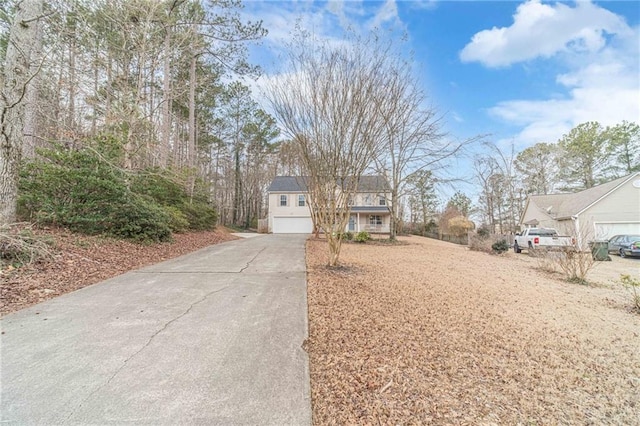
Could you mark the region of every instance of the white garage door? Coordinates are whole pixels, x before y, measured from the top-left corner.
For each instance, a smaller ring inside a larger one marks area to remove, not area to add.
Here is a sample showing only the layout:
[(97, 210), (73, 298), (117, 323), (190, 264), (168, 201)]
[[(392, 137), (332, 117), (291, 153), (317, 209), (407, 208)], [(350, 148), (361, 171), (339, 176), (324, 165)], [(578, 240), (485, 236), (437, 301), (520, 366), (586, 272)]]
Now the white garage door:
[(596, 240), (605, 240), (610, 238), (616, 235), (625, 234), (640, 234), (640, 222), (617, 222), (619, 223), (613, 222), (609, 223), (601, 222), (596, 222), (595, 225)]
[(272, 233), (294, 233), (307, 234), (312, 232), (312, 227), (313, 227), (311, 218), (307, 217), (273, 217), (273, 226)]

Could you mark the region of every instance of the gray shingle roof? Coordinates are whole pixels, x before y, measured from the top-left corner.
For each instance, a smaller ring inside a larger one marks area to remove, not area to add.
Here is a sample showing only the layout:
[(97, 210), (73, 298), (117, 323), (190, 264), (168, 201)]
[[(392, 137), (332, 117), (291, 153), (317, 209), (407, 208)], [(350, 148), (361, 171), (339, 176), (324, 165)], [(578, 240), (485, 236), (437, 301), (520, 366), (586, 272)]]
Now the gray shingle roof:
[(391, 190), (390, 186), (388, 182), (383, 176), (377, 175), (366, 175), (360, 177), (357, 188), (357, 192), (367, 192), (376, 193), (387, 192)]
[(282, 176), (276, 176), (272, 182), (267, 189), (267, 192), (307, 192), (306, 177)]
[(385, 206), (352, 206), (350, 210), (354, 213), (358, 212), (367, 213), (389, 213), (389, 208)]
[[(307, 190), (306, 177), (284, 176), (276, 176), (267, 189), (267, 192), (306, 192)], [(377, 175), (368, 175), (360, 177), (357, 192), (365, 192), (380, 193), (390, 191), (390, 187), (387, 181), (384, 177)]]
[(552, 217), (558, 219), (565, 219), (578, 214), (598, 200), (638, 173), (635, 173), (598, 186), (575, 193), (554, 194), (544, 195), (531, 195), (529, 201), (542, 211), (546, 212)]

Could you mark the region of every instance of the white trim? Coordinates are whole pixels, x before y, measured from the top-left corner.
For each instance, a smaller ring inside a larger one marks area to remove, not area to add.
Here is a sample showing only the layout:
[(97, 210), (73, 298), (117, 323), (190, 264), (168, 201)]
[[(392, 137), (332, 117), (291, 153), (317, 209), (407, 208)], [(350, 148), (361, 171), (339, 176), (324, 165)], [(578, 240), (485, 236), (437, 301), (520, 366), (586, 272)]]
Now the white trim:
[(630, 221), (600, 221), (594, 222), (594, 226), (596, 224), (619, 224), (636, 223), (640, 224), (640, 221), (628, 220)]
[(635, 221), (631, 220), (633, 221), (599, 221), (593, 222), (593, 232), (594, 238), (597, 237), (597, 226), (600, 225), (606, 225), (627, 224), (636, 224), (640, 225), (640, 221)]

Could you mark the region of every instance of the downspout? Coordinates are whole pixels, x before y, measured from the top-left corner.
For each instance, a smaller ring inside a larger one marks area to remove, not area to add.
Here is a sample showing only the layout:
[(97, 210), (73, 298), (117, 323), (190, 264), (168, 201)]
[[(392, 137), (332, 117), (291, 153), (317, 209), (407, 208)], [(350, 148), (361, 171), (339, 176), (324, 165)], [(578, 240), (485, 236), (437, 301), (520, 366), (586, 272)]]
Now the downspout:
[(582, 235), (581, 234), (579, 224), (579, 220), (578, 216), (571, 216), (572, 221), (574, 222), (574, 226), (577, 246), (580, 251), (582, 251), (583, 247)]

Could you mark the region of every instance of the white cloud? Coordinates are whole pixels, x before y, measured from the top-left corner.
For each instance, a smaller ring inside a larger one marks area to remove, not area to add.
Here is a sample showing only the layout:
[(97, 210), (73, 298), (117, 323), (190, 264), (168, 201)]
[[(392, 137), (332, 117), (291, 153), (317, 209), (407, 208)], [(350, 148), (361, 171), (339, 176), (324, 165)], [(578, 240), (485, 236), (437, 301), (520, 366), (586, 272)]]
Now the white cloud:
[(385, 2), (376, 13), (370, 24), (370, 28), (380, 28), (384, 23), (390, 22), (393, 24), (400, 22), (397, 5), (395, 0), (386, 0)]
[(603, 49), (596, 55), (573, 55), (570, 59), (572, 69), (556, 76), (556, 81), (565, 92), (550, 99), (534, 100), (510, 100), (501, 102), (488, 110), (490, 114), (511, 124), (522, 127), (521, 131), (512, 138), (520, 145), (525, 147), (538, 142), (555, 142), (572, 128), (586, 121), (597, 121), (606, 126), (617, 124), (624, 120), (640, 122), (640, 79), (639, 48), (636, 41), (640, 39), (640, 33), (637, 28), (628, 36), (622, 39), (615, 46), (609, 46)]
[[(487, 110), (490, 115), (520, 130), (515, 134), (503, 139), (499, 143), (513, 142), (521, 148), (540, 142), (555, 142), (572, 128), (586, 121), (597, 121), (606, 126), (616, 124), (624, 120), (640, 122), (640, 34), (639, 29), (629, 27), (623, 18), (594, 4), (578, 2), (573, 8), (565, 4), (546, 5), (533, 0), (520, 5), (514, 17), (514, 23), (510, 27), (495, 28), (477, 33), (461, 53), (461, 59), (468, 61), (478, 61), (489, 67), (505, 66), (518, 62), (546, 58), (545, 69), (554, 66), (558, 69), (555, 79), (558, 89), (554, 94), (543, 93), (530, 99), (515, 99), (502, 101)], [(525, 67), (534, 73), (538, 62), (528, 62)]]
[(513, 17), (513, 24), (508, 27), (494, 28), (476, 33), (460, 53), (460, 59), (464, 62), (479, 62), (488, 67), (498, 67), (542, 57), (547, 58), (561, 52), (596, 52), (606, 45), (606, 34), (628, 35), (631, 30), (622, 18), (607, 10), (589, 2), (577, 2), (574, 8), (562, 3), (543, 4), (538, 0), (531, 0), (519, 5)]
[(456, 112), (454, 111), (450, 113), (451, 118), (452, 117), (455, 122), (459, 123), (463, 123), (464, 121), (464, 119)]
[(414, 9), (431, 10), (433, 10), (437, 8), (439, 0), (414, 0), (410, 2), (409, 3), (410, 7)]
[(327, 11), (335, 15), (338, 19), (342, 28), (345, 29), (349, 27), (349, 21), (346, 14), (345, 9), (345, 5), (343, 0), (329, 0), (326, 7)]

